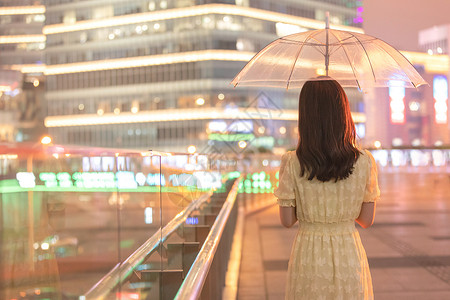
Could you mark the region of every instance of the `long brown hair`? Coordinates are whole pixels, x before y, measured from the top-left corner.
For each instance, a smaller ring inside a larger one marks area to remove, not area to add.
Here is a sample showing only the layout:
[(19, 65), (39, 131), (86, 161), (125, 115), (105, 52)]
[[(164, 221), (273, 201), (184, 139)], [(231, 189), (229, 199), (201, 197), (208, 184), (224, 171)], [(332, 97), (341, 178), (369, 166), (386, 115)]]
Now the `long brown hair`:
[(329, 79), (314, 81), (307, 81), (302, 88), (299, 98), (299, 120), (298, 124), (299, 134), (299, 141), (296, 153), (300, 163), (301, 171), (301, 176), (307, 175), (309, 180), (316, 178), (323, 182), (329, 181), (333, 179), (336, 181), (347, 178), (353, 171), (355, 163), (359, 157), (360, 153), (356, 146), (356, 132), (354, 123), (352, 119), (349, 103), (344, 90), (337, 81)]

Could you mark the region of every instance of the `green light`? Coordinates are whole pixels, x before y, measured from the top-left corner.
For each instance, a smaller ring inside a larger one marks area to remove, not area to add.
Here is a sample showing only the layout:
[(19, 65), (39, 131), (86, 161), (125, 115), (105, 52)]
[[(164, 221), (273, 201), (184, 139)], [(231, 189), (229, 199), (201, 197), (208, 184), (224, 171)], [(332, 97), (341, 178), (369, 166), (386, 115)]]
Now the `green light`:
[(275, 175), (275, 178), (278, 179), (279, 179), (279, 171), (277, 171)]
[(228, 177), (229, 179), (238, 178), (240, 176), (240, 172), (238, 171), (232, 171), (234, 172), (230, 172), (228, 173)]
[(208, 135), (208, 139), (210, 140), (214, 140), (228, 142), (236, 142), (246, 140), (252, 140), (256, 137), (254, 135), (250, 133), (234, 134), (233, 134), (212, 133)]
[(43, 172), (39, 174), (39, 179), (42, 181), (56, 181), (56, 174), (52, 172)]
[(261, 180), (261, 181), (265, 179), (266, 175), (267, 174), (263, 171), (262, 170), (259, 174), (259, 180)]
[(65, 172), (61, 172), (56, 175), (57, 180), (62, 181), (67, 181), (71, 180), (71, 177), (69, 173)]
[(259, 181), (253, 181), (252, 186), (253, 188), (257, 188), (259, 185)]
[(124, 240), (120, 241), (120, 248), (129, 248), (133, 246), (134, 242), (134, 240), (132, 239), (128, 240)]
[(265, 183), (265, 188), (267, 189), (271, 189), (272, 188), (272, 184), (270, 180), (266, 180)]
[(255, 172), (257, 173), (253, 173), (252, 176), (252, 180), (255, 181), (259, 180), (259, 173)]
[(247, 178), (244, 182), (245, 189), (246, 188), (252, 187), (251, 186), (251, 181), (248, 179)]

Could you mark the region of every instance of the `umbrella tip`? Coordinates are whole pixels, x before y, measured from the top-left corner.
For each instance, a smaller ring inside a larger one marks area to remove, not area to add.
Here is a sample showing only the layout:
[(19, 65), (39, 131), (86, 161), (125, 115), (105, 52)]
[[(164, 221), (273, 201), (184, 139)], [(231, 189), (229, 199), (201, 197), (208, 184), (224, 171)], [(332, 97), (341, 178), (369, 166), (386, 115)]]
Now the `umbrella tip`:
[(331, 28), (329, 26), (329, 15), (330, 17), (329, 11), (326, 11), (325, 14), (325, 23), (326, 29), (327, 29)]

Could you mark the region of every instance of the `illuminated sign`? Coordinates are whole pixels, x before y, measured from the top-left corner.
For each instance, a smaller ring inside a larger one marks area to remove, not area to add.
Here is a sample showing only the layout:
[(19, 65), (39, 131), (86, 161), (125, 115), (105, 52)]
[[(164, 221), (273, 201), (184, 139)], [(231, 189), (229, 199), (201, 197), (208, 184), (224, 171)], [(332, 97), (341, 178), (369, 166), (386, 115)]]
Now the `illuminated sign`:
[(234, 134), (232, 134), (212, 133), (208, 135), (209, 140), (213, 140), (227, 142), (234, 142), (244, 140), (252, 140), (256, 137), (254, 135), (250, 133)]
[(251, 120), (236, 120), (228, 126), (228, 131), (232, 132), (245, 133), (252, 133), (253, 131), (253, 121)]
[(145, 217), (145, 223), (148, 224), (152, 224), (153, 222), (153, 211), (152, 207), (146, 207), (144, 211)]
[(24, 188), (34, 188), (36, 184), (35, 181), (35, 176), (33, 173), (29, 172), (20, 172), (16, 174), (16, 177), (19, 182), (19, 185)]
[(186, 224), (191, 225), (195, 225), (199, 224), (199, 222), (198, 217), (188, 217), (186, 220)]
[[(167, 186), (164, 174), (154, 173), (145, 174), (141, 172), (136, 173), (128, 171), (120, 171), (116, 173), (112, 172), (76, 172), (72, 174), (65, 172), (53, 173), (55, 172), (42, 172), (38, 174), (37, 178), (42, 182), (44, 187), (52, 189), (57, 188), (88, 189), (137, 189), (140, 187), (148, 187)], [(194, 187), (200, 190), (215, 188), (220, 188), (222, 185), (220, 172), (197, 171), (192, 173), (172, 174), (168, 177), (172, 187)], [(20, 172), (16, 174), (16, 178), (21, 188), (33, 188), (37, 187), (36, 178), (35, 174), (31, 172)]]
[(225, 121), (221, 120), (216, 120), (208, 123), (208, 129), (212, 132), (225, 132), (227, 128), (227, 124)]
[(404, 112), (405, 108), (404, 100), (405, 96), (405, 90), (404, 83), (399, 81), (389, 81), (389, 89), (390, 105), (390, 109), (391, 123), (397, 124), (401, 124), (405, 122), (405, 116)]
[(435, 100), (434, 106), (435, 110), (435, 120), (436, 124), (446, 124), (448, 119), (447, 115), (448, 107), (447, 101), (448, 99), (448, 82), (445, 76), (440, 75), (434, 77), (433, 82), (433, 97)]
[[(39, 180), (43, 182), (45, 187), (50, 188), (60, 187), (65, 188), (73, 187), (80, 188), (95, 188), (93, 189), (106, 188), (135, 189), (139, 186), (165, 186), (166, 182), (164, 175), (150, 173), (146, 175), (140, 172), (136, 174), (128, 171), (120, 171), (116, 173), (112, 172), (75, 172), (72, 175), (66, 172), (53, 173), (55, 172), (43, 172), (38, 175)], [(36, 185), (36, 176), (31, 172), (18, 172), (16, 177), (21, 188), (34, 188)]]

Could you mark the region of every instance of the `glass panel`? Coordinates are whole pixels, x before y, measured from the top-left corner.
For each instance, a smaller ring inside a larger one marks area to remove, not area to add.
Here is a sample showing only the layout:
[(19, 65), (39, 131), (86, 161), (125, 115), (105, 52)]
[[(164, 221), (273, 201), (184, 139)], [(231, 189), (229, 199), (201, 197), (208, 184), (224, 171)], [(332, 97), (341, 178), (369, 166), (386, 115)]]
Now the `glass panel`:
[(117, 191), (114, 174), (115, 157), (77, 154), (60, 147), (29, 149), (23, 147), (6, 151), (2, 149), (1, 159), (2, 169), (0, 182), (1, 216), (1, 277), (2, 286), (0, 299), (32, 299), (37, 296), (42, 298), (57, 299), (68, 297), (76, 297), (84, 293), (118, 263), (119, 256), (118, 249)]
[[(33, 299), (37, 297), (49, 299), (77, 299), (88, 292), (92, 287), (105, 278), (109, 280), (102, 295), (112, 299), (128, 295), (136, 295), (136, 287), (129, 283), (130, 274), (121, 264), (146, 241), (157, 233), (161, 227), (160, 209), (161, 205), (161, 157), (157, 155), (143, 155), (139, 152), (118, 153), (113, 150), (99, 149), (84, 149), (53, 146), (45, 147), (25, 144), (0, 146), (0, 299)], [(160, 268), (161, 258), (155, 255), (145, 263)], [(138, 268), (146, 268), (137, 261)], [(126, 278), (124, 285), (119, 284)], [(127, 288), (131, 292), (122, 292)], [(127, 271), (123, 273), (116, 270)]]

